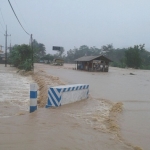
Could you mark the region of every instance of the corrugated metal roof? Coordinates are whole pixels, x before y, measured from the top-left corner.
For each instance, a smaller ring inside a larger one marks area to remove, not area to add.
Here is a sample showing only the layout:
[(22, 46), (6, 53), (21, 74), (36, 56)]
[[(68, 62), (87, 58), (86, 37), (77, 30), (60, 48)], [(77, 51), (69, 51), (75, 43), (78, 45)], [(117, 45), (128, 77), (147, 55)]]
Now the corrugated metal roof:
[(100, 56), (84, 56), (77, 59), (74, 61), (90, 61), (97, 58), (102, 57), (103, 57), (108, 60), (111, 61), (111, 60), (106, 57), (102, 55), (98, 55)]

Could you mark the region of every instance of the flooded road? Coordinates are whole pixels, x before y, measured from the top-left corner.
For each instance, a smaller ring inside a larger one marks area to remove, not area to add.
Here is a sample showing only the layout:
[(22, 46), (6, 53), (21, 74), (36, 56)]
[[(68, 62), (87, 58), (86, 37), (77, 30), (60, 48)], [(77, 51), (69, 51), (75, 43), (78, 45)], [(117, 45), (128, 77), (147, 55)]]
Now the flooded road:
[(85, 123), (84, 120), (77, 117), (76, 120), (73, 116), (66, 115), (66, 111), (70, 114), (74, 114), (85, 106), (85, 101), (79, 102), (80, 106), (75, 104), (76, 105), (70, 105), (66, 107), (64, 106), (58, 109), (45, 109), (41, 108), (37, 111), (31, 114), (27, 113), (24, 115), (19, 116), (15, 116), (11, 118), (0, 119), (0, 150), (25, 150), (29, 149), (34, 150), (42, 150), (40, 149), (49, 150), (85, 150), (83, 149), (90, 150), (134, 150), (128, 147), (122, 143), (114, 139), (112, 135), (105, 133), (99, 132), (90, 127), (89, 124)]
[[(85, 149), (90, 150), (100, 150), (98, 149), (107, 150), (133, 150), (133, 148), (117, 138), (117, 125), (115, 121), (117, 119), (110, 118), (110, 110), (116, 107), (112, 107), (112, 103), (106, 100), (90, 98), (82, 101), (62, 106), (58, 108), (54, 109), (38, 108), (38, 110), (33, 113), (30, 113), (27, 111), (29, 107), (29, 84), (33, 82), (32, 78), (25, 75), (26, 74), (20, 75), (16, 73), (17, 69), (8, 66), (6, 69), (3, 65), (0, 65), (0, 105), (0, 150), (24, 150), (29, 149), (36, 150), (40, 150), (44, 148), (46, 150), (52, 149), (53, 150), (81, 150)], [(40, 66), (36, 65), (35, 68), (35, 72), (33, 76), (32, 76), (38, 84), (40, 89), (39, 94), (40, 99), (39, 107), (43, 107), (46, 102), (45, 92), (47, 96), (46, 86), (54, 86), (58, 85), (63, 84), (58, 77), (48, 75), (42, 70), (49, 69), (49, 66)], [(36, 71), (39, 67), (43, 67), (37, 73)]]
[[(0, 64), (0, 118), (4, 118), (15, 115), (19, 110), (24, 110), (28, 111), (29, 109), (29, 103), (30, 97), (29, 99), (30, 87), (30, 83), (33, 82), (32, 77), (22, 76), (16, 73), (17, 71), (17, 69), (13, 67), (4, 67), (4, 65)], [(9, 110), (11, 111), (8, 111)]]
[[(82, 149), (93, 150), (141, 150), (137, 146), (141, 147), (145, 150), (149, 150), (150, 144), (149, 145), (150, 137), (150, 98), (150, 93), (148, 90), (150, 86), (149, 80), (150, 72), (146, 71), (111, 68), (109, 73), (105, 73), (85, 72), (69, 69), (73, 65), (66, 65), (62, 67), (51, 66), (42, 64), (35, 64), (35, 71), (38, 69), (40, 70), (39, 74), (35, 73), (36, 80), (42, 85), (38, 88), (42, 88), (45, 82), (50, 86), (54, 86), (65, 83), (85, 83), (90, 85), (90, 98), (79, 102), (62, 106), (56, 109), (50, 108), (51, 109), (40, 108), (35, 112), (31, 114), (25, 111), (29, 104), (29, 98), (27, 93), (29, 92), (29, 83), (33, 82), (30, 78), (16, 74), (16, 69), (12, 68), (2, 69), (0, 71), (1, 80), (0, 95), (0, 149), (5, 150), (9, 149), (14, 150), (27, 150), (25, 149), (39, 150), (43, 149), (47, 150), (51, 149), (56, 150), (84, 150)], [(123, 102), (124, 106), (124, 109), (118, 119), (121, 130), (121, 134), (124, 139), (118, 137), (117, 123), (110, 118), (110, 111), (112, 107), (112, 103), (109, 101), (116, 102)], [(45, 106), (45, 87), (44, 89), (44, 93), (41, 93), (42, 106)], [(25, 85), (23, 89), (20, 84)], [(131, 76), (130, 73), (136, 74)], [(2, 79), (7, 79), (6, 82)], [(57, 75), (60, 79), (56, 77)]]
[[(149, 140), (150, 142), (150, 90), (149, 92), (150, 86), (150, 71), (140, 70), (128, 69), (110, 68), (109, 73), (100, 73), (90, 72), (78, 71), (70, 69), (64, 69), (71, 66), (66, 66), (62, 68), (60, 67), (50, 67), (46, 64), (45, 66), (41, 65), (41, 68), (50, 74), (60, 77), (64, 81), (71, 84), (74, 83), (84, 83), (90, 85), (90, 93), (93, 97), (97, 98), (106, 99), (115, 102), (123, 102), (124, 106), (124, 110), (120, 118), (120, 122), (121, 130), (123, 137), (126, 141), (130, 142), (135, 145), (139, 145), (141, 147), (145, 150), (149, 150), (150, 145)], [(131, 72), (135, 75), (130, 75)], [(40, 68), (40, 65), (37, 66)]]

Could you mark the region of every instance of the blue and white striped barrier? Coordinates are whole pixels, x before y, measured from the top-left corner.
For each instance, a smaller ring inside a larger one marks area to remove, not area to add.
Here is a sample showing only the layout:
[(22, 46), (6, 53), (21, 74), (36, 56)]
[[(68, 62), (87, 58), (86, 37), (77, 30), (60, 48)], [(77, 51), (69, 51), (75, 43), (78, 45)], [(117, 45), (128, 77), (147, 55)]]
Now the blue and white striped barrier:
[(73, 85), (65, 85), (61, 86), (51, 87), (48, 89), (48, 98), (46, 108), (50, 107), (54, 106), (52, 107), (57, 107), (62, 105), (75, 102), (83, 99), (87, 99), (88, 97), (89, 89), (89, 85), (85, 84), (75, 84)]
[(30, 111), (29, 109), (30, 113), (35, 111), (36, 109), (37, 111), (37, 84), (36, 83), (32, 83), (31, 85), (30, 83)]

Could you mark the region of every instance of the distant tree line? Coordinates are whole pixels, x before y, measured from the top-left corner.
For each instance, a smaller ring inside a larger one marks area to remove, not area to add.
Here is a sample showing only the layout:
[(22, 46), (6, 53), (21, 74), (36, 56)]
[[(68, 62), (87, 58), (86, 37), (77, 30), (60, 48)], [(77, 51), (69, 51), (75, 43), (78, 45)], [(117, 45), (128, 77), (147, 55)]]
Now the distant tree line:
[[(110, 65), (115, 67), (126, 68), (124, 67), (129, 67), (138, 69), (150, 69), (150, 52), (146, 50), (145, 49), (145, 45), (136, 45), (132, 47), (119, 49), (121, 48), (119, 48), (115, 49), (112, 44), (105, 45), (100, 48), (94, 47), (96, 46), (90, 47), (86, 46), (88, 45), (83, 45), (78, 48), (74, 47), (75, 48), (68, 50), (66, 55), (64, 49), (63, 49), (55, 54), (54, 55), (50, 54), (46, 54), (46, 49), (44, 44), (40, 43), (39, 43), (35, 40), (33, 40), (33, 49), (34, 53), (33, 58), (34, 58), (34, 62), (39, 62), (42, 60), (47, 60), (49, 64), (51, 62), (52, 62), (54, 58), (59, 58), (63, 59), (67, 63), (74, 63), (74, 60), (80, 57), (85, 56), (94, 56), (103, 55), (107, 57), (113, 61)], [(18, 69), (31, 70), (32, 68), (32, 51), (31, 46), (23, 44), (24, 45), (14, 45), (12, 49), (9, 56), (9, 62), (16, 67), (20, 68)]]
[(93, 56), (103, 55), (107, 57), (113, 61), (110, 65), (116, 67), (124, 68), (127, 67), (139, 69), (150, 69), (150, 52), (146, 50), (145, 49), (145, 45), (136, 45), (133, 47), (118, 49), (120, 48), (115, 49), (112, 44), (107, 44), (109, 45), (105, 45), (100, 48), (93, 47), (89, 47), (85, 45), (81, 46), (79, 48), (69, 49), (71, 50), (67, 51), (67, 55), (65, 58), (65, 62), (70, 63), (74, 63), (74, 60), (80, 57), (84, 56), (88, 56), (95, 55)]
[(144, 44), (142, 45), (136, 45), (132, 47), (121, 49), (116, 49), (112, 50), (107, 53), (106, 52), (106, 56), (110, 58), (110, 59), (114, 61), (111, 64), (112, 66), (117, 67), (124, 68), (126, 67), (138, 69), (146, 69), (150, 70), (150, 52), (146, 50), (145, 51), (145, 46)]

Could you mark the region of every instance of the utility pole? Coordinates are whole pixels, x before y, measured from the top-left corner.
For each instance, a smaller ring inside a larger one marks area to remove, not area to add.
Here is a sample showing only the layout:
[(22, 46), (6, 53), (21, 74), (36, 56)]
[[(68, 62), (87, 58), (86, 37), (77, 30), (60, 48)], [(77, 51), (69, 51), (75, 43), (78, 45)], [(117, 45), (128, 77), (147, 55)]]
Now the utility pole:
[(7, 67), (7, 36), (11, 36), (12, 35), (8, 35), (7, 32), (7, 24), (6, 26), (6, 34), (4, 35), (5, 37), (5, 67)]
[(32, 68), (34, 73), (34, 64), (33, 55), (34, 55), (33, 52), (34, 54), (33, 49), (33, 38), (31, 33), (31, 44), (32, 56)]

